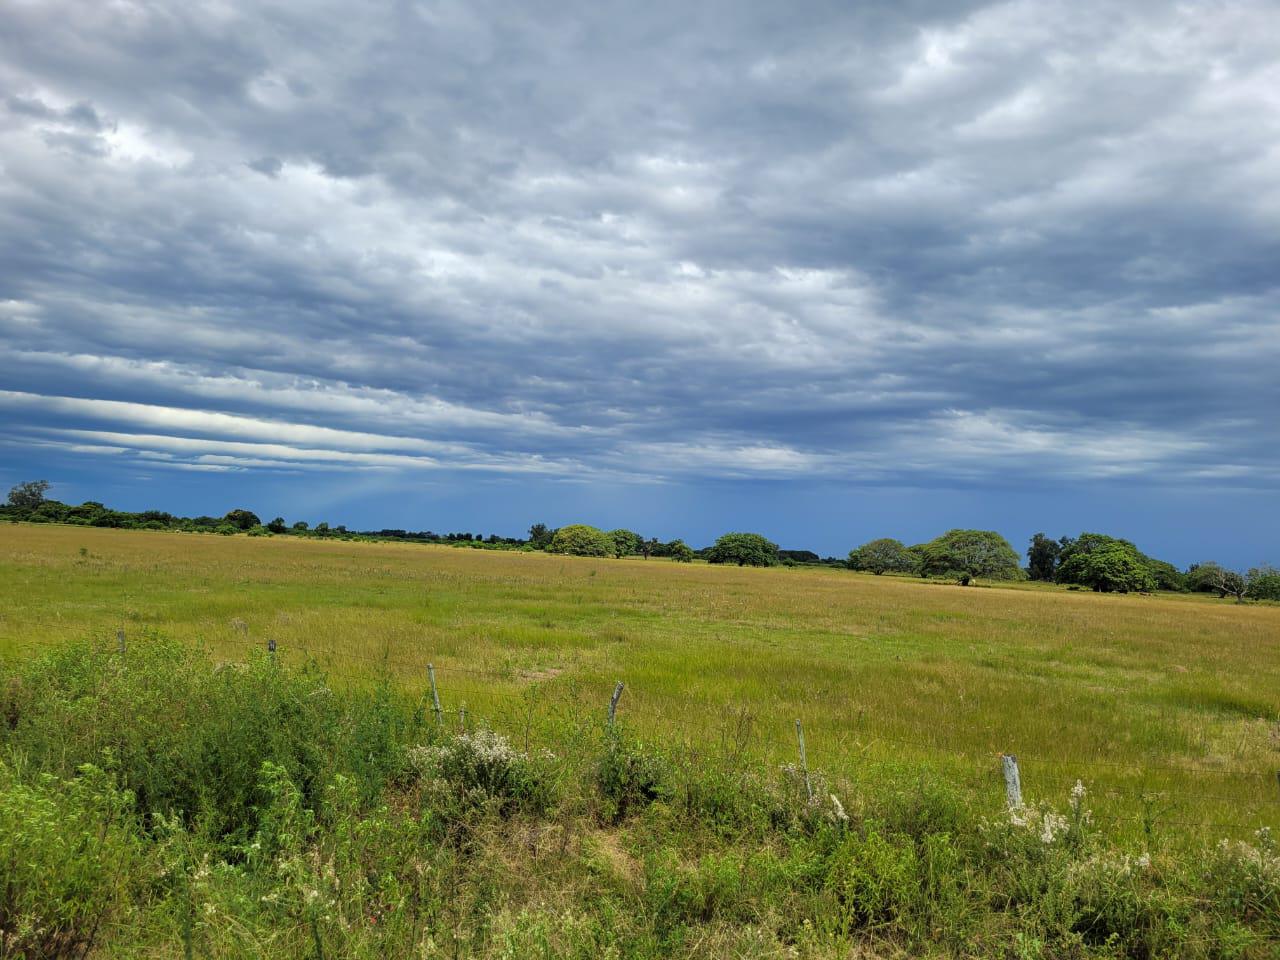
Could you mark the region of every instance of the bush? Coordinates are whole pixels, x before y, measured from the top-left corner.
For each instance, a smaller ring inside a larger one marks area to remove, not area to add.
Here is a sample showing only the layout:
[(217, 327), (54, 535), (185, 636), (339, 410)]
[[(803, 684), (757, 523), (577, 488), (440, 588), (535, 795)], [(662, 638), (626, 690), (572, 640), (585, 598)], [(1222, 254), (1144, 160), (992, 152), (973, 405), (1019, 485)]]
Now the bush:
[(541, 812), (549, 808), (555, 799), (549, 768), (552, 757), (548, 753), (536, 759), (514, 749), (506, 738), (490, 730), (482, 728), (475, 731), (458, 734), (442, 744), (419, 746), (408, 750), (409, 764), (431, 793), (437, 796), (458, 801), (465, 807), (494, 806), (501, 814), (516, 811)]
[(706, 555), (707, 561), (714, 564), (735, 564), (739, 566), (773, 566), (778, 564), (779, 560), (778, 546), (761, 535), (753, 533), (729, 533), (720, 537)]
[(626, 740), (618, 733), (611, 731), (607, 734), (605, 745), (596, 768), (595, 779), (597, 790), (606, 803), (604, 821), (615, 824), (623, 821), (632, 810), (646, 805), (668, 794), (666, 765), (658, 755)]
[(0, 760), (0, 957), (78, 958), (87, 954), (113, 921), (127, 908), (130, 879), (142, 853), (131, 831), (132, 796), (117, 788), (105, 771), (91, 765), (82, 766), (75, 777), (64, 780), (45, 773), (26, 779), (13, 767)]

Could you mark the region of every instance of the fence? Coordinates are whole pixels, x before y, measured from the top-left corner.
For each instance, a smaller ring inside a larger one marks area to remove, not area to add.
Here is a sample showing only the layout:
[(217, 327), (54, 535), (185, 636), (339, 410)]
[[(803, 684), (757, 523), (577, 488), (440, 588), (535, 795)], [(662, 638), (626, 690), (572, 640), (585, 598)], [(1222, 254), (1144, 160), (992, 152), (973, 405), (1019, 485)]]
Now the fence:
[[(1232, 769), (1202, 764), (1112, 760), (1096, 756), (1066, 756), (1042, 757), (1010, 753), (988, 754), (872, 731), (863, 744), (866, 748), (881, 743), (917, 750), (926, 759), (958, 766), (973, 762), (980, 779), (990, 778), (991, 790), (1001, 790), (1010, 809), (1023, 806), (1024, 768), (1029, 767), (1035, 788), (1054, 782), (1052, 771), (1070, 771), (1055, 784), (1067, 790), (1077, 779), (1092, 778), (1091, 794), (1126, 803), (1136, 802), (1147, 810), (1142, 816), (1117, 812), (1107, 813), (1110, 820), (1243, 832), (1265, 827), (1280, 827), (1280, 771)], [(389, 651), (377, 657), (306, 643), (283, 651), (274, 638), (251, 640), (244, 621), (234, 621), (235, 637), (218, 639), (217, 649), (228, 648), (248, 654), (294, 657), (330, 665), (342, 662), (362, 662), (380, 672), (404, 677), (419, 677), (435, 723), (443, 727), (455, 711), (446, 709), (446, 678), (456, 675), (487, 684), (535, 683), (553, 678), (535, 671), (485, 669), (453, 664), (440, 668), (419, 658), (392, 657)], [(513, 735), (522, 726), (527, 742), (530, 716), (499, 708), (476, 713), (462, 700), (456, 708), (457, 722), (461, 729), (478, 724)], [(1227, 805), (1247, 818), (1248, 822), (1177, 818), (1166, 815), (1182, 803), (1208, 800)], [(1219, 781), (1220, 787), (1212, 792), (1198, 788), (1173, 790), (1167, 782), (1163, 789), (1147, 789), (1153, 774)], [(612, 728), (625, 691), (636, 692), (620, 679), (609, 696), (601, 698), (600, 718)], [(1115, 779), (1121, 773), (1138, 774), (1144, 783), (1134, 791), (1112, 785), (1098, 790), (1094, 774), (1099, 770)], [(803, 722), (797, 718), (794, 722), (797, 755), (806, 787), (813, 796)], [(126, 656), (128, 647), (125, 630), (118, 630), (114, 647), (117, 653)], [(1246, 783), (1256, 786), (1253, 791), (1225, 792)], [(29, 646), (17, 649), (34, 653), (45, 648)], [(663, 716), (670, 719), (669, 708), (663, 708)]]

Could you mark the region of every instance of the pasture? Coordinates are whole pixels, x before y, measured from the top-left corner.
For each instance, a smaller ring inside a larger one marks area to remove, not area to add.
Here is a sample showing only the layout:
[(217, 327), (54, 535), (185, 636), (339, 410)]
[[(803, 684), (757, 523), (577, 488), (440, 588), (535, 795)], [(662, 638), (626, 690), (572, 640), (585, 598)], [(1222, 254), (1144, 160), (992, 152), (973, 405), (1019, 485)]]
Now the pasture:
[(427, 662), (434, 663), (450, 723), (458, 709), (515, 737), (550, 738), (553, 716), (602, 717), (615, 680), (627, 683), (618, 713), (639, 736), (696, 750), (738, 739), (751, 762), (769, 766), (796, 759), (795, 719), (803, 722), (810, 765), (841, 782), (861, 782), (890, 767), (943, 779), (996, 810), (1003, 801), (998, 754), (1018, 755), (1026, 798), (1060, 801), (1078, 777), (1089, 787), (1100, 828), (1119, 836), (1156, 831), (1181, 842), (1248, 836), (1260, 826), (1280, 827), (1280, 607), (1185, 596), (1106, 596), (1040, 587), (971, 587), (829, 570), (725, 568), (636, 559), (604, 560), (394, 544), (191, 535), (52, 526), (0, 526), (0, 659), (13, 664), (69, 639), (157, 634), (206, 648), (215, 659), (240, 659), (274, 639), (286, 664), (314, 658), (335, 684), (367, 685), (381, 679), (426, 703)]

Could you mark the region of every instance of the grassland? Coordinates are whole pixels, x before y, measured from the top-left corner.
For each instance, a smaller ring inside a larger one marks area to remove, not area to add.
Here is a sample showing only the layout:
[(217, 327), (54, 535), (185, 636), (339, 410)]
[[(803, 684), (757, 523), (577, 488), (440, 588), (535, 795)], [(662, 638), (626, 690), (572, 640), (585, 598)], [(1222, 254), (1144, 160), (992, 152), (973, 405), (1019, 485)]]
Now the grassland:
[(1018, 755), (1027, 797), (1061, 798), (1077, 777), (1091, 786), (1099, 819), (1118, 833), (1156, 829), (1188, 839), (1247, 835), (1261, 825), (1280, 826), (1280, 607), (1179, 596), (1105, 596), (1054, 589), (968, 587), (826, 570), (721, 568), (638, 560), (595, 560), (407, 545), (260, 539), (18, 525), (0, 527), (0, 657), (15, 661), (68, 639), (154, 631), (232, 660), (273, 638), (287, 663), (314, 657), (337, 682), (366, 683), (383, 676), (413, 696), (425, 693), (427, 661), (435, 663), (446, 708), (490, 719), (496, 728), (536, 735), (552, 714), (600, 715), (617, 678), (628, 684), (619, 710), (637, 732), (666, 743), (709, 744), (751, 726), (748, 753), (767, 765), (795, 758), (794, 720), (803, 721), (811, 764), (844, 781), (872, 776), (880, 763), (914, 765), (999, 805), (998, 753)]
[[(968, 588), (823, 570), (745, 570), (398, 545), (217, 537), (44, 526), (0, 526), (0, 960), (445, 958), (850, 960), (885, 957), (949, 960), (1274, 960), (1280, 956), (1280, 850), (1275, 842), (1279, 609), (1182, 597), (1108, 597), (1037, 588)], [(997, 753), (1020, 755), (1027, 806), (1005, 810)], [(426, 663), (435, 663), (447, 714), (437, 722), (427, 692)], [(627, 682), (616, 727), (604, 724), (605, 704), (617, 678)], [(811, 770), (796, 767), (795, 720), (804, 722)]]

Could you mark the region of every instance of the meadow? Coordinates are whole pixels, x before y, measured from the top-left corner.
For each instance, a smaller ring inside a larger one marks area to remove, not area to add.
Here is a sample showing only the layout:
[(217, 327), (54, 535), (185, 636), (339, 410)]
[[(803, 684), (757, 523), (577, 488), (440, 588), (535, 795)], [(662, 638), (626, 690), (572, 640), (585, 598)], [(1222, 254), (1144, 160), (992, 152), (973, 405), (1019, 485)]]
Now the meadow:
[[(168, 697), (195, 698), (226, 663), (261, 681), (262, 702), (300, 703), (290, 684), (320, 683), (359, 717), (390, 710), (371, 747), (333, 735), (333, 756), (353, 757), (325, 790), (376, 766), (360, 792), (372, 809), (397, 811), (414, 738), (433, 744), (434, 782), (463, 783), (494, 803), (445, 816), (486, 852), (486, 872), (452, 863), (470, 913), (450, 915), (451, 947), (419, 917), (388, 944), (309, 909), (307, 880), (287, 924), (210, 905), (245, 928), (240, 936), (167, 905), (150, 919), (149, 947), (131, 954), (109, 936), (110, 955), (171, 955), (158, 944), (178, 942), (188, 955), (645, 956), (1273, 956), (1280, 923), (1280, 868), (1264, 828), (1280, 829), (1280, 607), (1187, 596), (1110, 596), (1031, 586), (959, 585), (818, 569), (745, 569), (396, 544), (230, 537), (11, 524), (0, 528), (0, 659), (11, 688), (9, 777), (23, 783), (22, 764), (69, 785), (84, 760), (135, 798), (172, 794), (145, 736), (129, 730), (129, 710), (150, 717)], [(1083, 782), (1092, 857), (1156, 858), (1164, 873), (1147, 900), (1096, 928), (1045, 905), (1083, 875), (1065, 859), (1057, 893), (1003, 886), (986, 856), (1049, 871), (1036, 844), (982, 832), (1005, 815), (1000, 754), (1018, 756), (1025, 800), (1062, 810), (1064, 836), (1083, 830), (1071, 787)], [(256, 752), (251, 805), (202, 828), (205, 793), (185, 806), (188, 857), (181, 903), (192, 903), (194, 877), (221, 864), (257, 876), (242, 843), (284, 829), (297, 862), (322, 855), (297, 839), (326, 822), (319, 773), (289, 777)], [(859, 836), (858, 863), (881, 863), (851, 895), (780, 906), (765, 889), (715, 891), (763, 869), (780, 890), (801, 882), (732, 856), (788, 850), (836, 828)], [(1221, 840), (1256, 842), (1262, 879), (1221, 910), (1207, 893), (1227, 882), (1197, 873)], [(491, 728), (516, 752), (514, 780), (471, 782), (475, 759), (439, 759)], [(880, 848), (877, 830), (905, 839), (912, 864), (934, 877), (933, 844), (972, 844), (946, 856), (957, 888), (944, 896)], [(788, 808), (786, 779), (796, 777), (796, 720), (802, 722), (815, 797)], [(298, 728), (236, 700), (259, 723), (260, 751), (310, 729), (303, 710)], [(542, 749), (564, 760), (549, 801), (533, 786)], [(625, 681), (617, 730), (599, 744), (615, 681)], [(123, 728), (106, 735), (76, 706), (87, 698)], [(426, 664), (435, 668), (445, 715), (435, 724)], [(885, 884), (915, 890), (913, 901), (876, 900)], [(163, 809), (152, 804), (144, 827), (153, 840)], [(264, 822), (274, 802), (292, 826)], [(301, 739), (284, 754), (310, 756)], [(1159, 899), (1177, 889), (1179, 908)]]

